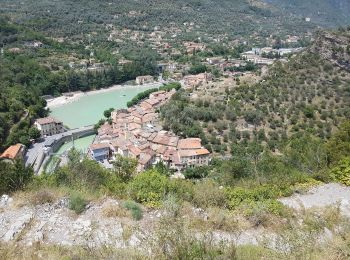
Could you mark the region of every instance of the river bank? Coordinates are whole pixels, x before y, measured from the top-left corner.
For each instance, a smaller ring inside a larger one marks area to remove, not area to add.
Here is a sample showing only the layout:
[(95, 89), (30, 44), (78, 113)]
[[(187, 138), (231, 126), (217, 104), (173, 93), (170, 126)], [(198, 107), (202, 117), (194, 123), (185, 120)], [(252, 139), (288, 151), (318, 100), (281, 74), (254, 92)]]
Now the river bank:
[(93, 90), (85, 92), (80, 91), (76, 92), (67, 93), (64, 95), (51, 99), (47, 100), (47, 104), (46, 108), (56, 108), (76, 101), (85, 96), (89, 96), (104, 93), (113, 91), (118, 90), (132, 89), (139, 88), (143, 88), (158, 87), (162, 85), (162, 83), (161, 83), (155, 82), (157, 83), (152, 83), (141, 85), (114, 85), (110, 87), (101, 89)]

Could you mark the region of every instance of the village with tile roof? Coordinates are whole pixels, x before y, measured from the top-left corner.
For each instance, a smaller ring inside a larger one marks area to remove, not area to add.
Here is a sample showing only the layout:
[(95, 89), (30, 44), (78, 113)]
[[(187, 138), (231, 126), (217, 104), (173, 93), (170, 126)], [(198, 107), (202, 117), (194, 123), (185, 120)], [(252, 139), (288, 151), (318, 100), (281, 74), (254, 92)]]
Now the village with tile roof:
[(170, 131), (167, 131), (162, 128), (159, 116), (157, 110), (171, 98), (176, 91), (172, 90), (168, 92), (164, 91), (159, 91), (151, 93), (149, 98), (143, 100), (137, 104), (127, 109), (120, 109), (116, 110), (111, 113), (111, 124), (107, 122), (100, 127), (94, 144), (89, 147), (89, 155), (91, 158), (101, 162), (105, 165), (107, 160), (110, 164), (116, 159), (118, 155), (135, 159), (138, 161), (137, 171), (140, 172), (160, 162), (164, 163), (168, 167), (178, 172), (180, 172), (189, 167), (208, 165), (210, 160), (210, 153), (207, 149), (203, 147), (199, 138), (192, 138), (182, 139)]

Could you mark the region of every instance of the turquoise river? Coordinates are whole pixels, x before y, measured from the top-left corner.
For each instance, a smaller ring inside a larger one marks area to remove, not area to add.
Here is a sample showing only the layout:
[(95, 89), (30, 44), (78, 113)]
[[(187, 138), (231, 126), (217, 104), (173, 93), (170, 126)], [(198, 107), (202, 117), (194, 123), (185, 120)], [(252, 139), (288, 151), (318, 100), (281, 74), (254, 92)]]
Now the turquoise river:
[(100, 119), (104, 117), (103, 112), (111, 107), (116, 108), (126, 108), (127, 101), (129, 101), (140, 92), (154, 87), (155, 86), (128, 86), (122, 87), (118, 89), (108, 90), (102, 90), (101, 92), (91, 93), (86, 94), (78, 99), (69, 103), (59, 106), (50, 108), (52, 116), (60, 120), (67, 126), (71, 129), (89, 125), (96, 124)]
[[(103, 90), (98, 92), (86, 94), (74, 101), (55, 107), (50, 108), (52, 116), (60, 120), (71, 129), (89, 125), (96, 124), (100, 119), (104, 118), (103, 113), (106, 109), (112, 108), (126, 108), (126, 103), (139, 93), (145, 90), (156, 87), (154, 86), (146, 85), (148, 86), (127, 86), (116, 89)], [(75, 148), (85, 153), (87, 148), (92, 142), (94, 140), (94, 136), (87, 136), (74, 141)], [(57, 152), (58, 155), (63, 153), (68, 150), (73, 146), (73, 142), (68, 142), (62, 146)]]

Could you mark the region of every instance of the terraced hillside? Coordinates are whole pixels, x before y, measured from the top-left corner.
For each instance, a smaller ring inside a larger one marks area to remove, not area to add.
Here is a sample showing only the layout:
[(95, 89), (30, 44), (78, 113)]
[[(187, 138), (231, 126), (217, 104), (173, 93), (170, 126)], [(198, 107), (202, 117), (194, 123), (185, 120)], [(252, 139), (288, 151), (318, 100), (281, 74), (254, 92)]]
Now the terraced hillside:
[(196, 136), (200, 135), (209, 148), (219, 152), (224, 152), (229, 144), (255, 141), (259, 143), (266, 144), (273, 149), (294, 134), (307, 132), (326, 140), (343, 120), (350, 118), (350, 74), (349, 69), (350, 31), (337, 31), (320, 33), (312, 46), (300, 54), (292, 58), (287, 62), (278, 62), (273, 65), (262, 81), (256, 84), (237, 84), (226, 90), (226, 96), (224, 101), (213, 98), (207, 98), (189, 99), (185, 93), (177, 95), (162, 110), (165, 126), (185, 136)]

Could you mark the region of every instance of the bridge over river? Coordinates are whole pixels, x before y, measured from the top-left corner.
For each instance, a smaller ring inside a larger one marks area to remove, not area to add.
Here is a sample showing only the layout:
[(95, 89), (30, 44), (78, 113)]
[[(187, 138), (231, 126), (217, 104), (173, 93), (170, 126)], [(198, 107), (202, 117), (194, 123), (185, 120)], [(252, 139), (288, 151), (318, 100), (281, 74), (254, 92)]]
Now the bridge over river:
[(42, 167), (50, 158), (52, 154), (54, 154), (64, 143), (73, 139), (77, 139), (83, 137), (94, 134), (95, 132), (94, 125), (91, 125), (69, 130), (63, 133), (50, 136), (46, 137), (40, 142), (33, 144), (28, 150), (25, 156), (25, 162), (26, 166), (32, 166), (36, 174), (38, 174), (43, 170)]

